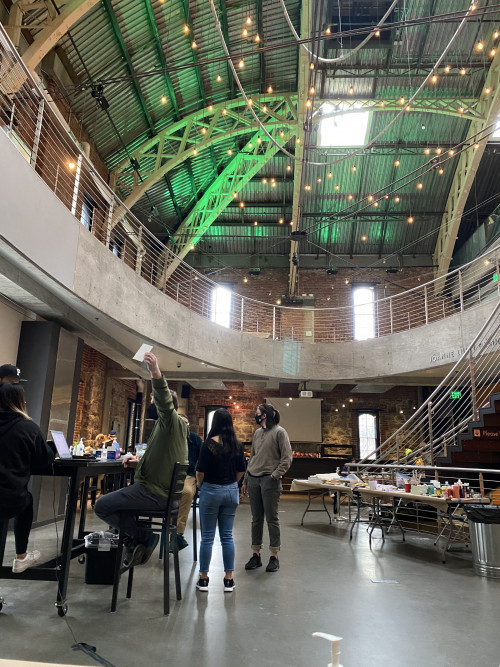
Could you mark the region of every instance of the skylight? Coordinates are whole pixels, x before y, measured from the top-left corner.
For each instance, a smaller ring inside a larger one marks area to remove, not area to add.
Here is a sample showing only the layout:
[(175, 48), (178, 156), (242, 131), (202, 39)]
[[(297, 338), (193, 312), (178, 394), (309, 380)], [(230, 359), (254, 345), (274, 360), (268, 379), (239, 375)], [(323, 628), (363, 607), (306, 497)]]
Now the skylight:
[[(361, 105), (350, 106), (344, 105), (346, 109), (346, 113), (337, 113), (320, 121), (319, 142), (320, 146), (363, 146), (366, 142), (366, 137), (370, 111), (359, 111)], [(336, 106), (326, 103), (321, 108), (324, 114), (331, 114), (342, 108), (343, 105)]]
[(500, 140), (500, 113), (499, 115), (493, 132), (489, 137), (488, 141), (496, 141)]

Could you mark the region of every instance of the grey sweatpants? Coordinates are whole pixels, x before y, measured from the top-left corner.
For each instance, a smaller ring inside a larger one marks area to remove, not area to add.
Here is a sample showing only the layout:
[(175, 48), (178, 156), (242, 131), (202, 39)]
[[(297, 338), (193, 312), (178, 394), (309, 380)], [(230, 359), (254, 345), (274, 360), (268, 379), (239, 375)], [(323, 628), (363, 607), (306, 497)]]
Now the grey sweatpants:
[(278, 513), (279, 500), (282, 488), (281, 481), (274, 478), (269, 475), (261, 477), (252, 477), (249, 475), (247, 479), (247, 490), (249, 497), (252, 515), (252, 549), (258, 551), (262, 548), (264, 517), (268, 526), (271, 552), (280, 550), (280, 527)]

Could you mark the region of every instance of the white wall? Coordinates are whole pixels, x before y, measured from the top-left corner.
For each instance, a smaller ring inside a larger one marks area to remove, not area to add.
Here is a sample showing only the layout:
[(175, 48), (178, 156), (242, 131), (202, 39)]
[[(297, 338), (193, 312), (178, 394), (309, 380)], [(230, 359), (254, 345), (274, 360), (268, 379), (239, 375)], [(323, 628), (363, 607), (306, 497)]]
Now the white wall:
[(17, 356), (21, 324), (23, 320), (30, 319), (23, 313), (21, 309), (7, 303), (0, 298), (0, 364), (9, 363), (15, 365)]

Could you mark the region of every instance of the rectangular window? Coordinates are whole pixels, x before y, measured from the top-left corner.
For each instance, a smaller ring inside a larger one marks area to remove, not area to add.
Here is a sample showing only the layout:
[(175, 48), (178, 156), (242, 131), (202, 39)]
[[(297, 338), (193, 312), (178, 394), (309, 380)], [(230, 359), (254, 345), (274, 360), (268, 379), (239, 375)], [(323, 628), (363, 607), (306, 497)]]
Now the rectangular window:
[(110, 248), (112, 252), (116, 257), (121, 258), (123, 249), (123, 241), (119, 236), (115, 235), (114, 236), (110, 243)]
[(359, 453), (360, 459), (367, 459), (371, 460), (376, 458), (378, 443), (378, 413), (360, 413), (358, 416), (358, 427)]
[(232, 295), (231, 289), (227, 286), (219, 285), (213, 288), (212, 293), (211, 316), (212, 321), (222, 326), (229, 328), (231, 323)]
[(353, 286), (352, 294), (354, 322), (354, 340), (365, 340), (375, 337), (375, 290), (373, 286), (365, 285)]
[(82, 204), (81, 218), (81, 222), (90, 232), (92, 228), (95, 205), (90, 201), (90, 199), (84, 196)]

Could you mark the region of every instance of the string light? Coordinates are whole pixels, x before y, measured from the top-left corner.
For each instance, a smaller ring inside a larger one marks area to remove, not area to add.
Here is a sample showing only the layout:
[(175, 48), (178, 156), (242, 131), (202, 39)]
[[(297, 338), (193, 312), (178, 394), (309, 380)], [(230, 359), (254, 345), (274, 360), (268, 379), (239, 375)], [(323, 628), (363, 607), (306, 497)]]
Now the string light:
[(376, 200), (376, 203), (375, 201), (373, 205), (375, 208), (378, 207), (379, 204)]
[(312, 86), (309, 91), (310, 94), (313, 95), (315, 94), (315, 90), (314, 86)]
[(252, 25), (252, 20), (250, 16), (249, 15), (246, 19), (246, 25)]
[(244, 208), (245, 206), (244, 202), (242, 201), (240, 201), (239, 206), (240, 208)]
[(331, 33), (331, 28), (328, 26), (325, 31), (325, 34), (330, 35)]
[(197, 44), (195, 40), (193, 40), (191, 44), (191, 48), (193, 49), (197, 49)]
[(279, 133), (279, 134), (280, 137), (284, 137), (285, 135), (284, 131), (282, 129)]
[(419, 190), (423, 189), (423, 185), (420, 181), (418, 184), (417, 182), (417, 189)]
[(397, 167), (401, 166), (400, 165), (400, 161), (398, 160), (397, 160), (394, 162), (394, 166)]
[(259, 43), (261, 40), (259, 34), (257, 33), (254, 38), (254, 42)]
[(357, 168), (354, 164), (351, 169), (352, 172), (356, 172), (357, 170)]
[(438, 80), (438, 76), (437, 75), (433, 75), (431, 78), (431, 83), (436, 84)]
[(442, 169), (441, 167), (438, 171), (439, 176), (440, 175), (443, 175), (444, 171), (443, 167)]
[(267, 184), (267, 178), (262, 178), (262, 182), (263, 184)]
[(436, 154), (439, 155), (442, 153), (442, 149), (439, 147), (438, 146), (435, 150)]
[(166, 103), (167, 105), (167, 101), (168, 101), (166, 96), (164, 94), (161, 98), (161, 104), (165, 105)]
[(336, 184), (335, 186), (335, 190), (338, 191), (340, 190), (340, 185)]
[(70, 161), (67, 163), (68, 169), (72, 170), (75, 169), (76, 165), (74, 162)]
[(497, 39), (500, 35), (500, 33), (497, 31), (496, 30), (493, 36), (494, 39)]
[(238, 196), (238, 194), (235, 190), (233, 193), (233, 198), (237, 198)]
[(348, 194), (347, 198), (348, 200), (352, 200), (353, 199), (353, 195), (352, 194)]
[(291, 165), (287, 165), (286, 169), (289, 173), (290, 172), (292, 171), (292, 167)]
[(372, 202), (374, 198), (373, 195), (369, 195), (368, 197), (368, 201), (371, 202)]
[(258, 226), (258, 222), (256, 219), (253, 223), (254, 226)]
[(494, 48), (492, 49), (491, 49), (489, 53), (490, 57), (492, 57), (493, 58), (496, 54), (496, 49)]
[(480, 52), (481, 51), (484, 49), (484, 43), (480, 41), (476, 45), (476, 50)]
[(313, 62), (311, 62), (310, 65), (310, 70), (314, 70), (314, 66), (315, 67)]
[(322, 181), (322, 180), (319, 176), (317, 179), (318, 184), (319, 183), (323, 182)]
[(308, 184), (306, 185), (305, 186), (305, 190), (307, 191), (311, 191), (311, 186), (312, 185)]
[(283, 218), (279, 218), (278, 222), (280, 223), (278, 224), (282, 224), (284, 223), (284, 219)]
[(246, 283), (248, 282), (248, 278), (246, 276), (243, 278), (243, 282)]
[(241, 69), (243, 69), (245, 66), (244, 60), (242, 59), (241, 58), (238, 64), (238, 67)]
[(266, 113), (268, 109), (266, 105), (265, 104), (262, 108), (263, 112), (265, 112)]
[(242, 37), (246, 38), (247, 36), (248, 38), (248, 31), (245, 27), (242, 32)]
[(427, 155), (431, 154), (430, 153), (430, 147), (429, 149), (428, 147), (424, 149), (424, 153)]
[(451, 66), (447, 65), (446, 67), (445, 65), (444, 71), (445, 73), (449, 73), (451, 70)]
[(397, 195), (394, 199), (394, 201), (396, 204), (400, 202), (400, 197), (398, 196)]
[(269, 84), (267, 91), (269, 94), (272, 93), (273, 93), (273, 87), (270, 85)]
[(218, 76), (217, 74), (216, 80), (217, 82), (221, 82), (222, 80), (222, 78), (220, 74)]
[(361, 241), (367, 241), (367, 237), (368, 236), (365, 235), (361, 236)]
[(350, 86), (348, 90), (348, 94), (351, 95), (355, 94), (354, 93), (354, 89), (353, 86)]
[(296, 141), (297, 144), (300, 144), (301, 142), (300, 138), (297, 138)]
[(195, 157), (198, 153), (198, 151), (195, 147), (193, 150), (193, 154)]
[(203, 135), (206, 134), (207, 130), (204, 126), (201, 130), (201, 134)]
[(385, 102), (383, 101), (382, 100), (379, 104), (379, 106), (383, 108), (385, 106)]
[(454, 155), (455, 151), (452, 149), (451, 148), (448, 152), (449, 155), (452, 156)]
[(490, 87), (486, 87), (484, 90), (485, 94), (488, 95), (492, 92), (492, 89)]
[(480, 146), (479, 143), (475, 143), (474, 146), (473, 146), (475, 150), (479, 149)]
[(262, 140), (259, 136), (257, 139), (257, 143), (259, 146), (262, 142)]
[(253, 101), (252, 98), (248, 98), (247, 102), (248, 106), (252, 106), (253, 105)]
[(226, 108), (223, 108), (222, 113), (223, 115), (227, 115), (227, 113), (228, 113)]
[(190, 32), (190, 28), (189, 27), (187, 24), (184, 24), (183, 28), (183, 32), (186, 34), (188, 34)]
[(233, 152), (232, 149), (228, 149), (227, 152), (228, 155), (231, 156)]
[(412, 224), (414, 222), (414, 218), (411, 216), (410, 215), (407, 219), (408, 224)]
[(376, 30), (374, 33), (374, 36), (378, 38), (379, 36), (380, 38), (380, 30)]
[(463, 114), (465, 110), (464, 107), (459, 107), (458, 110), (459, 113)]
[(459, 70), (460, 75), (464, 76), (467, 72), (467, 69), (463, 67)]
[(405, 99), (406, 98), (402, 97), (399, 100), (399, 102), (402, 106), (405, 102)]
[(209, 105), (208, 107), (208, 111), (211, 112), (213, 111), (213, 105)]
[(307, 99), (306, 102), (306, 107), (309, 108), (312, 106), (312, 103), (310, 99)]
[(192, 243), (190, 246), (190, 250), (194, 250), (195, 248), (195, 247)]

